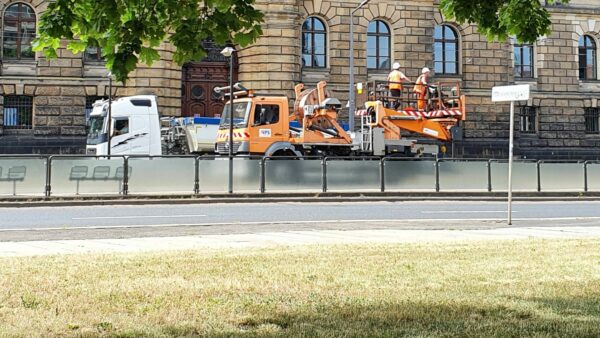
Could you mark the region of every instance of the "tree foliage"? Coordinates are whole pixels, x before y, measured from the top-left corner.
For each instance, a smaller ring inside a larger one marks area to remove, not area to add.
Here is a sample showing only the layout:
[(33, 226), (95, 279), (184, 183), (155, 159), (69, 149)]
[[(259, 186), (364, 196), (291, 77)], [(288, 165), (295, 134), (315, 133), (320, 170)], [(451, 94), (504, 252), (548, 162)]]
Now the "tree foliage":
[[(536, 0), (440, 0), (440, 10), (446, 18), (453, 18), (460, 23), (473, 23), (478, 25), (479, 32), (492, 40), (505, 41), (508, 37), (515, 36), (519, 42), (533, 43), (538, 37), (550, 34), (550, 16), (542, 1)], [(547, 0), (546, 2), (551, 5), (557, 3), (568, 3), (570, 0)]]
[(62, 39), (68, 42), (67, 48), (76, 53), (84, 52), (87, 47), (101, 47), (107, 66), (118, 81), (125, 81), (129, 73), (135, 69), (138, 61), (150, 65), (161, 58), (157, 48), (165, 39), (175, 47), (174, 60), (180, 64), (192, 60), (198, 60), (207, 54), (200, 42), (211, 38), (217, 44), (233, 43), (243, 47), (255, 41), (262, 33), (260, 25), (264, 15), (253, 7), (254, 0), (64, 0), (56, 0), (50, 3), (40, 19), (38, 38), (34, 42), (34, 50), (43, 51), (46, 57), (55, 58)]

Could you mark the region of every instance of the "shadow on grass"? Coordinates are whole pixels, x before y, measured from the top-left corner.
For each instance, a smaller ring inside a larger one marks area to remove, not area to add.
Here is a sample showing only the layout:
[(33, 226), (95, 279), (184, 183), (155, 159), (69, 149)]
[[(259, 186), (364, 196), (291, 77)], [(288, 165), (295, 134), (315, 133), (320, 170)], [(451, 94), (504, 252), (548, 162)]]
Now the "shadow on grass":
[[(516, 309), (501, 305), (487, 306), (466, 306), (449, 303), (443, 304), (423, 304), (416, 302), (408, 302), (396, 304), (384, 303), (376, 305), (364, 305), (358, 300), (337, 306), (320, 306), (316, 304), (299, 312), (274, 312), (267, 315), (255, 315), (221, 330), (206, 331), (190, 326), (149, 327), (147, 331), (123, 331), (109, 335), (115, 337), (141, 337), (154, 336), (177, 337), (209, 337), (213, 338), (232, 337), (395, 337), (403, 336), (418, 337), (454, 337), (459, 336), (492, 337), (520, 337), (524, 336), (563, 337), (600, 337), (600, 299), (564, 299), (535, 298), (525, 300)], [(268, 313), (263, 307), (262, 313)]]

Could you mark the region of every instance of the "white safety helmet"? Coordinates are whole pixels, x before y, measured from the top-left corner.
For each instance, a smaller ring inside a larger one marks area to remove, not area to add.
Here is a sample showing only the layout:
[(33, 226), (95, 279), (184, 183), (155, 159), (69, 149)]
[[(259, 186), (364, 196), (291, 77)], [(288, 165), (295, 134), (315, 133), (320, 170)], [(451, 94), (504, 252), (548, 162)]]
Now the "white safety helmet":
[(393, 70), (397, 70), (400, 69), (400, 64), (397, 62), (396, 61), (393, 65)]
[(422, 74), (429, 73), (430, 71), (430, 69), (426, 67), (425, 66), (422, 70)]

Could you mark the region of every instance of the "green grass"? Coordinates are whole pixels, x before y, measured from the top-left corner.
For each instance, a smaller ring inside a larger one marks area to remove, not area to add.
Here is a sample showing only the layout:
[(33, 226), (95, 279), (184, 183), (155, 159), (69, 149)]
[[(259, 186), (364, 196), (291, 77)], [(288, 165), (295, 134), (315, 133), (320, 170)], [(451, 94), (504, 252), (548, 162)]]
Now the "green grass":
[(0, 336), (155, 337), (185, 336), (226, 337), (399, 337), (477, 337), (481, 336), (600, 337), (600, 240), (541, 241), (540, 240), (414, 245), (311, 246), (284, 248), (219, 250), (167, 253), (114, 255), (70, 255), (50, 257), (0, 259)]

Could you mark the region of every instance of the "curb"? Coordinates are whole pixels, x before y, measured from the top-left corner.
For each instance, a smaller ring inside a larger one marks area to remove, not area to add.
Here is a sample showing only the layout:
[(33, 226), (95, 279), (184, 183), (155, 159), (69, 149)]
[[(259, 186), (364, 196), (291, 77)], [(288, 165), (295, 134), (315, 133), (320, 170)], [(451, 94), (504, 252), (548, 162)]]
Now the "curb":
[[(198, 204), (284, 202), (312, 203), (370, 202), (436, 201), (507, 201), (507, 193), (489, 192), (453, 192), (435, 193), (431, 192), (387, 193), (374, 192), (372, 193), (307, 193), (285, 194), (269, 193), (197, 195), (133, 195), (79, 196), (27, 197), (0, 198), (0, 208), (15, 207), (50, 207), (73, 206), (109, 205), (177, 204)], [(513, 194), (513, 200), (518, 201), (600, 201), (600, 192), (518, 192)]]

